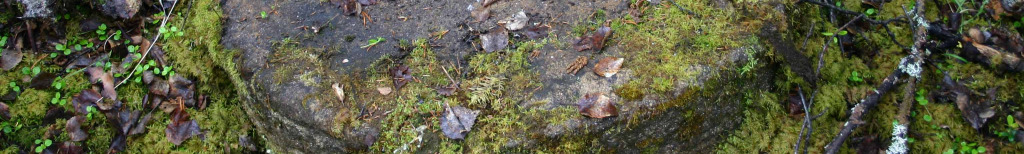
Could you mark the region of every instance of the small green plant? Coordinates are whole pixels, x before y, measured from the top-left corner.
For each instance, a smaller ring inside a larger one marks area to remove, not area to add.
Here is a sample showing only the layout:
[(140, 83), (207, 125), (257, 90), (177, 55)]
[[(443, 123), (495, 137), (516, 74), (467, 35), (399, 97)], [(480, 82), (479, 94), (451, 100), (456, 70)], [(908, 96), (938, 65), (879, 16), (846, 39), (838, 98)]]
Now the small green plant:
[(870, 8), (865, 11), (865, 15), (870, 16), (872, 16), (876, 14), (876, 9), (872, 8)]
[(179, 29), (175, 26), (171, 26), (169, 29), (164, 27), (160, 27), (158, 30), (158, 32), (162, 34), (165, 40), (175, 36), (184, 36), (184, 35), (183, 31), (179, 31)]
[(260, 14), (261, 18), (265, 19), (268, 18), (268, 15), (266, 11), (261, 11)]
[(961, 154), (974, 154), (983, 153), (987, 151), (987, 150), (984, 146), (980, 146), (976, 144), (978, 143), (973, 143), (961, 142), (960, 145), (961, 145), (959, 150)]
[(100, 35), (98, 36), (100, 40), (104, 40), (105, 41), (106, 39), (105, 34), (106, 36), (107, 25), (103, 24), (102, 24), (97, 28), (96, 33), (96, 34)]
[(48, 139), (42, 140), (37, 139), (36, 141), (35, 139), (35, 144), (37, 145), (35, 149), (35, 152), (38, 153), (42, 153), (43, 151), (43, 150), (52, 145), (52, 140)]
[(378, 38), (368, 40), (368, 43), (365, 45), (361, 46), (361, 48), (370, 48), (378, 44), (379, 43), (383, 43), (381, 42), (387, 41), (385, 39), (381, 37), (376, 37)]
[(0, 129), (2, 129), (4, 135), (5, 134), (9, 134), (12, 132), (14, 132), (20, 129), (23, 126), (19, 123), (12, 124), (9, 122), (4, 121), (6, 122), (0, 122)]
[(87, 120), (91, 120), (93, 116), (92, 115), (97, 112), (96, 108), (93, 106), (89, 106), (86, 108), (87, 112)]
[(999, 137), (1000, 138), (1004, 138), (1011, 142), (1014, 142), (1017, 132), (1016, 130), (1018, 130), (1020, 126), (1018, 124), (1015, 120), (1011, 115), (1007, 115), (1006, 119), (1008, 128), (1004, 131), (996, 132), (996, 133)]
[(856, 71), (852, 71), (849, 80), (853, 82), (863, 82), (864, 79), (861, 77), (860, 76), (858, 72)]
[(7, 36), (4, 36), (0, 37), (0, 53), (3, 53), (3, 49), (5, 48), (8, 38)]
[(55, 93), (55, 94), (53, 98), (52, 97), (50, 103), (53, 104), (58, 104), (61, 100), (61, 94), (62, 93), (59, 92)]
[(929, 104), (929, 102), (927, 98), (925, 96), (927, 92), (923, 89), (917, 91), (917, 97), (916, 95), (915, 99), (920, 105), (924, 106), (928, 104)]
[[(836, 35), (837, 33), (829, 32), (824, 32), (820, 34), (832, 37), (833, 43), (839, 43), (839, 41), (837, 35)], [(839, 36), (843, 36), (848, 35), (848, 31), (844, 30), (840, 31), (838, 33), (838, 37)]]

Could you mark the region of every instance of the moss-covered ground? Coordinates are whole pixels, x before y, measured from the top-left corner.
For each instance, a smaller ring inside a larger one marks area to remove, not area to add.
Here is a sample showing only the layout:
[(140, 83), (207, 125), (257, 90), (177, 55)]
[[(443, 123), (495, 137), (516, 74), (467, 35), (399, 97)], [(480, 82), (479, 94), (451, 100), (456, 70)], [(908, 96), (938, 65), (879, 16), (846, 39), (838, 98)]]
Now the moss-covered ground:
[[(168, 27), (173, 26), (182, 31), (184, 35), (164, 38), (159, 42), (166, 54), (166, 58), (175, 73), (196, 81), (196, 94), (208, 96), (208, 106), (202, 110), (191, 108), (186, 110), (201, 128), (205, 139), (194, 137), (179, 145), (174, 145), (166, 139), (164, 130), (169, 123), (169, 114), (160, 111), (152, 112), (152, 121), (145, 126), (147, 130), (145, 134), (128, 137), (126, 152), (133, 153), (184, 153), (223, 152), (245, 148), (238, 141), (243, 137), (258, 141), (259, 137), (243, 112), (238, 96), (236, 85), (228, 75), (238, 77), (232, 60), (234, 52), (223, 50), (219, 43), (221, 32), (221, 9), (218, 1), (203, 0), (181, 1), (173, 18), (167, 22)], [(47, 129), (64, 130), (66, 119), (58, 119), (51, 122), (42, 119), (49, 108), (62, 108), (68, 111), (73, 110), (71, 103), (72, 95), (91, 87), (87, 77), (81, 70), (64, 70), (49, 62), (53, 58), (48, 58), (46, 53), (26, 52), (24, 61), (13, 70), (0, 74), (0, 79), (4, 84), (0, 88), (0, 94), (16, 93), (8, 83), (14, 83), (20, 87), (23, 92), (17, 94), (17, 101), (9, 102), (12, 118), (5, 122), (4, 128), (11, 128), (11, 132), (5, 133), (0, 142), (5, 153), (31, 152), (36, 139), (44, 139)], [(87, 151), (100, 152), (108, 150), (115, 130), (107, 123), (103, 114), (95, 113), (82, 127), (89, 135), (88, 140), (76, 143), (83, 146)], [(88, 9), (88, 3), (67, 2), (68, 5), (81, 5), (75, 9), (62, 10), (57, 12), (58, 17), (55, 23), (68, 27), (67, 40), (74, 40), (82, 38), (100, 37), (95, 32), (78, 32), (79, 23), (87, 19), (103, 15), (96, 11)], [(60, 90), (52, 88), (42, 89), (27, 88), (28, 83), (23, 79), (31, 76), (14, 70), (31, 69), (39, 66), (42, 72), (61, 74), (66, 87)], [(143, 97), (148, 91), (142, 83), (130, 82), (116, 89), (120, 99), (129, 110), (144, 110), (141, 106)], [(70, 140), (65, 132), (48, 138), (56, 143)], [(51, 104), (51, 98), (58, 93), (62, 94), (61, 100), (65, 100), (67, 104)], [(143, 11), (136, 15), (158, 17), (148, 11)], [(104, 23), (111, 25), (110, 32), (123, 29), (111, 23)], [(146, 37), (156, 33), (156, 28), (147, 29)], [(160, 25), (147, 23), (147, 27), (156, 27)]]

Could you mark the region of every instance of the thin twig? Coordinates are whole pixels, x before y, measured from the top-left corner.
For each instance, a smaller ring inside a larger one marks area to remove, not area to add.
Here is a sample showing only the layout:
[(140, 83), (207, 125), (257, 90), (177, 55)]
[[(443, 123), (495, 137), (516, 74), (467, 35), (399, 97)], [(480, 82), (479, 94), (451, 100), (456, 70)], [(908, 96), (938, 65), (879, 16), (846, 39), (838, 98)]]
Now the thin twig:
[[(138, 67), (144, 62), (149, 53), (156, 44), (159, 39), (162, 35), (163, 34), (158, 32), (157, 34), (151, 42), (149, 46), (140, 59), (135, 65), (133, 68), (131, 73), (129, 73), (127, 77), (120, 82), (115, 86), (115, 89), (120, 86), (124, 83), (131, 79), (132, 75), (136, 73), (137, 67)], [(178, 1), (174, 1), (170, 10), (166, 13), (164, 18), (161, 24), (158, 28), (162, 28), (166, 26), (166, 22), (168, 21), (174, 10)]]

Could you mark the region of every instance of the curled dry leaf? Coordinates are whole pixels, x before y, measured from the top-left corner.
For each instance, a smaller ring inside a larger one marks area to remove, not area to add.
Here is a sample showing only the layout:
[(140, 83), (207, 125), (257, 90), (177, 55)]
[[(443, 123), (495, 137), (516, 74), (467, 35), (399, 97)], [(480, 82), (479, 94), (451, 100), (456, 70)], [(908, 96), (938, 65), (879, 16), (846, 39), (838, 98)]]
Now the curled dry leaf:
[(341, 103), (344, 103), (345, 98), (344, 87), (344, 86), (337, 83), (332, 84), (332, 86), (334, 90), (335, 94), (338, 98)]
[(573, 44), (575, 49), (578, 51), (588, 50), (586, 49), (602, 50), (604, 46), (604, 40), (611, 35), (612, 31), (610, 27), (599, 27), (593, 34), (584, 37), (580, 39)]
[(616, 74), (619, 70), (625, 58), (607, 57), (602, 59), (595, 65), (594, 69), (594, 73), (598, 75), (599, 76), (606, 77), (610, 77)]
[(492, 52), (504, 49), (508, 44), (508, 33), (504, 27), (495, 27), (490, 30), (487, 34), (481, 34), (480, 36), (483, 48), (487, 52)]
[(470, 12), (472, 17), (476, 20), (473, 22), (481, 22), (486, 20), (490, 15), (490, 10), (485, 7), (477, 7)]
[(355, 0), (333, 0), (336, 4), (340, 5), (343, 11), (343, 14), (348, 15), (355, 15), (361, 13), (362, 5), (360, 4)]
[(195, 91), (195, 87), (192, 81), (179, 75), (173, 75), (169, 81), (171, 83), (167, 98), (181, 98), (182, 102), (185, 106), (190, 107), (196, 107)]
[(60, 146), (58, 151), (56, 152), (59, 154), (81, 154), (85, 153), (83, 148), (80, 146), (71, 141), (64, 141)]
[(12, 118), (10, 116), (9, 106), (2, 102), (0, 102), (0, 119), (8, 119)]
[(376, 88), (379, 93), (383, 95), (387, 95), (391, 93), (392, 92), (392, 88), (388, 87), (378, 87)]
[(43, 72), (39, 74), (32, 78), (30, 83), (29, 88), (38, 89), (47, 89), (51, 87), (57, 76), (58, 75), (51, 73), (47, 72)]
[(618, 111), (613, 102), (607, 97), (602, 93), (590, 93), (583, 96), (577, 103), (578, 108), (580, 113), (586, 116), (593, 118), (603, 118), (612, 116), (616, 116)]
[(88, 134), (83, 130), (81, 129), (81, 125), (85, 122), (86, 118), (85, 116), (79, 115), (68, 119), (66, 125), (65, 130), (67, 133), (71, 141), (83, 141), (88, 138)]
[(90, 77), (90, 82), (94, 83), (99, 82), (102, 87), (101, 93), (103, 97), (113, 100), (117, 100), (117, 95), (115, 89), (115, 84), (113, 78), (111, 74), (104, 71), (103, 68), (97, 67), (91, 67), (87, 69), (87, 72)]
[(501, 25), (504, 25), (506, 29), (513, 31), (518, 30), (524, 28), (527, 24), (529, 20), (529, 17), (522, 11), (521, 11), (514, 15), (514, 16), (510, 17), (498, 22), (500, 26)]
[(195, 120), (189, 120), (189, 116), (183, 106), (179, 106), (175, 111), (171, 113), (170, 123), (165, 130), (165, 134), (167, 139), (175, 145), (179, 145), (188, 139), (192, 137), (197, 135), (201, 135), (201, 132), (199, 126)]
[(18, 50), (5, 50), (2, 52), (0, 52), (0, 66), (4, 71), (8, 71), (12, 69), (19, 64), (22, 60), (22, 52)]
[(475, 122), (476, 118), (481, 111), (475, 110), (471, 110), (467, 108), (459, 106), (453, 107), (446, 105), (447, 109), (445, 115), (440, 119), (441, 127), (443, 132), (448, 138), (453, 139), (463, 139), (468, 133), (471, 129)]
[(452, 85), (438, 87), (434, 89), (441, 95), (444, 96), (450, 96), (455, 95), (456, 91), (457, 93), (458, 85), (454, 84), (450, 84)]
[(946, 74), (943, 79), (943, 89), (949, 90), (958, 108), (961, 112), (963, 118), (975, 129), (980, 129), (986, 123), (987, 119), (992, 117), (994, 115), (994, 111), (988, 101), (971, 100), (972, 96), (972, 92), (964, 84), (952, 80), (950, 76)]
[(111, 106), (99, 106), (95, 103), (101, 99), (100, 93), (93, 89), (86, 89), (75, 95), (72, 100), (72, 104), (75, 108), (75, 112), (81, 115), (89, 114), (88, 113), (86, 108), (89, 106), (94, 106), (101, 110), (105, 108), (110, 110)]
[(413, 79), (410, 71), (409, 70), (408, 66), (401, 65), (403, 66), (398, 66), (391, 68), (389, 72), (390, 72), (393, 82), (394, 82), (395, 90), (399, 90), (406, 84)]
[(379, 2), (376, 0), (358, 0), (358, 1), (360, 4), (365, 6), (377, 4)]
[(550, 26), (544, 25), (540, 26), (534, 26), (526, 29), (525, 35), (529, 38), (532, 39), (538, 39), (542, 38), (547, 37), (549, 32)]

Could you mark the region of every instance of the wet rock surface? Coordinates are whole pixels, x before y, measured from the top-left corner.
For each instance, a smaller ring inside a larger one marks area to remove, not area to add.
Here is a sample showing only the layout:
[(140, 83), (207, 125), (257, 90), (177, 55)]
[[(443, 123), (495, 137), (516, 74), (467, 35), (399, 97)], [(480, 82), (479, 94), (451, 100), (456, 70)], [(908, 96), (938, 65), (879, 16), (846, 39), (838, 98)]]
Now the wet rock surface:
[[(470, 11), (481, 6), (474, 1), (380, 1), (372, 5), (361, 6), (363, 14), (349, 15), (337, 3), (310, 1), (254, 1), (228, 0), (223, 2), (225, 21), (223, 44), (225, 48), (239, 51), (236, 61), (238, 70), (249, 87), (243, 103), (254, 123), (278, 152), (293, 153), (318, 153), (349, 152), (365, 150), (381, 138), (380, 118), (367, 113), (386, 113), (351, 108), (368, 108), (376, 103), (371, 100), (346, 100), (340, 105), (329, 85), (350, 80), (365, 80), (376, 75), (366, 71), (382, 56), (398, 58), (409, 56), (399, 41), (428, 38), (438, 61), (449, 62), (466, 69), (472, 55), (488, 52), (481, 47), (480, 35), (498, 26), (500, 20), (515, 17), (521, 11), (530, 18), (522, 30), (509, 31), (512, 42), (529, 40), (527, 30), (535, 26), (550, 26), (549, 38), (565, 45), (550, 45), (535, 49), (528, 69), (542, 85), (516, 105), (525, 110), (550, 110), (570, 106), (586, 93), (605, 93), (618, 107), (618, 115), (603, 119), (589, 118), (578, 114), (561, 123), (526, 122), (527, 127), (540, 129), (523, 130), (527, 137), (511, 134), (504, 148), (528, 148), (559, 143), (559, 138), (588, 138), (596, 141), (594, 146), (626, 152), (639, 152), (650, 145), (664, 152), (710, 152), (720, 140), (741, 122), (741, 101), (736, 97), (738, 89), (766, 87), (758, 84), (722, 84), (711, 81), (713, 76), (718, 80), (753, 80), (722, 71), (747, 59), (742, 49), (752, 48), (762, 50), (759, 45), (746, 44), (742, 48), (726, 51), (720, 62), (712, 64), (693, 64), (685, 71), (697, 74), (689, 78), (677, 79), (672, 92), (663, 96), (648, 95), (638, 100), (627, 100), (615, 95), (614, 89), (638, 77), (627, 59), (615, 76), (603, 77), (591, 72), (602, 57), (622, 57), (633, 52), (611, 42), (601, 50), (577, 51), (570, 45), (579, 38), (572, 32), (577, 24), (603, 24), (590, 21), (595, 12), (605, 12), (608, 20), (627, 15), (629, 4), (625, 1), (570, 1), (504, 0), (486, 6), (490, 17), (478, 22)], [(420, 144), (423, 150), (438, 149), (443, 134), (429, 127)], [(338, 115), (350, 110), (358, 110), (361, 116), (370, 116), (357, 123), (337, 120)], [(579, 56), (590, 57), (578, 73), (568, 74), (564, 70)], [(346, 90), (346, 95), (377, 95), (377, 89)], [(369, 48), (360, 48), (378, 36), (388, 40)], [(703, 87), (717, 87), (696, 96), (688, 95)], [(516, 44), (508, 43), (509, 50), (497, 52), (516, 52)], [(648, 145), (640, 145), (636, 142), (659, 140)], [(331, 99), (317, 99), (319, 94)], [(466, 74), (453, 74), (458, 78)], [(433, 34), (447, 33), (439, 37)]]

